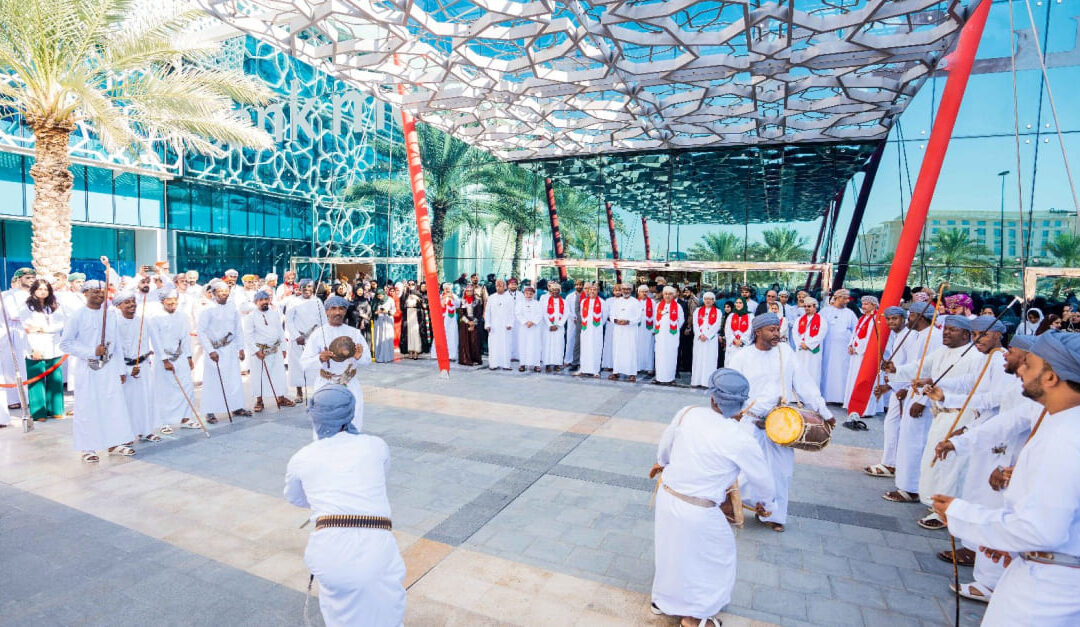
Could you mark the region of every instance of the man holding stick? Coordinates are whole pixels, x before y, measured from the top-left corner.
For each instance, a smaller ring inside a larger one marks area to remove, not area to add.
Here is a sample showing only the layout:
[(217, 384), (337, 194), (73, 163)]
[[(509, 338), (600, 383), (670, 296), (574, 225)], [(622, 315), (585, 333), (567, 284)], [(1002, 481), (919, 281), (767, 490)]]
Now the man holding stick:
[[(307, 378), (313, 387), (312, 393), (329, 384), (338, 384), (346, 387), (356, 397), (354, 421), (356, 429), (362, 429), (363, 421), (363, 389), (357, 377), (358, 369), (370, 365), (370, 354), (368, 346), (360, 330), (343, 323), (349, 304), (347, 300), (339, 296), (330, 296), (325, 303), (327, 323), (312, 332), (307, 339), (301, 361), (307, 373)], [(329, 348), (336, 339), (343, 337), (350, 338), (354, 345), (352, 356), (336, 355)]]
[(179, 292), (175, 289), (158, 292), (158, 296), (162, 305), (163, 313), (146, 321), (151, 346), (155, 354), (152, 370), (154, 384), (154, 407), (160, 423), (166, 425), (161, 429), (163, 433), (171, 432), (170, 424), (178, 420), (182, 428), (200, 429), (194, 407), (189, 403), (194, 397), (194, 385), (192, 379), (193, 361), (191, 335), (191, 328), (187, 315), (179, 311)]
[[(123, 360), (126, 379), (123, 384), (124, 401), (127, 406), (133, 429), (141, 441), (156, 442), (162, 439), (154, 432), (164, 425), (155, 409), (150, 358), (152, 353), (151, 344), (146, 332), (146, 303), (140, 302), (146, 300), (147, 294), (142, 291), (137, 299), (135, 292), (124, 291), (113, 298), (113, 306), (120, 314), (115, 321), (120, 340), (118, 355)], [(136, 315), (137, 309), (141, 309), (140, 315)]]
[(241, 362), (245, 359), (244, 334), (239, 313), (229, 300), (230, 287), (227, 283), (218, 281), (213, 287), (214, 302), (200, 313), (198, 323), (198, 338), (210, 362), (205, 365), (208, 371), (204, 376), (202, 395), (202, 408), (210, 424), (218, 422), (215, 414), (225, 412), (231, 423), (231, 415), (250, 416), (251, 412), (244, 408), (245, 397), (241, 372)]
[(285, 365), (285, 346), (282, 316), (279, 309), (271, 306), (271, 293), (265, 289), (255, 293), (254, 298), (255, 310), (243, 317), (248, 353), (253, 354), (257, 359), (251, 363), (253, 369), (251, 386), (256, 396), (254, 412), (260, 412), (264, 410), (263, 398), (266, 393), (270, 393), (275, 400), (278, 407), (292, 407), (295, 403), (277, 391), (286, 391)]

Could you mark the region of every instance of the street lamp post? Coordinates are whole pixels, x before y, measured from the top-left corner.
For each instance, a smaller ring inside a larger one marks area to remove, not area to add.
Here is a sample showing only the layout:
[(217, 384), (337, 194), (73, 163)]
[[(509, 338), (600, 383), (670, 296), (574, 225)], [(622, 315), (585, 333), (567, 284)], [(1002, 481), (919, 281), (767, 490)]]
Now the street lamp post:
[(997, 269), (997, 291), (1001, 292), (1001, 275), (1003, 266), (1004, 258), (1005, 226), (1004, 216), (1005, 196), (1005, 177), (1011, 172), (1005, 169), (997, 174), (1001, 179), (1001, 194), (999, 232), (998, 238), (999, 248), (999, 265)]

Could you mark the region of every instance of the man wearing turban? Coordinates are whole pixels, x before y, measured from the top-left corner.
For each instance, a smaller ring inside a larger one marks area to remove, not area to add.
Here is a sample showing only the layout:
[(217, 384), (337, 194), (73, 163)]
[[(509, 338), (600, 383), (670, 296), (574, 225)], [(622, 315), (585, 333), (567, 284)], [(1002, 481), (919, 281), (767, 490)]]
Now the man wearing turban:
[[(368, 346), (360, 330), (345, 324), (344, 320), (350, 303), (342, 297), (334, 295), (327, 298), (324, 305), (327, 323), (316, 329), (307, 337), (301, 359), (301, 364), (307, 373), (306, 377), (314, 391), (330, 384), (339, 384), (344, 386), (355, 395), (355, 416), (356, 428), (362, 428), (363, 418), (363, 391), (358, 376), (359, 369), (371, 365), (371, 356)], [(354, 348), (352, 355), (335, 354), (330, 349), (332, 343), (340, 338), (347, 338), (352, 341)]]
[(389, 464), (389, 447), (377, 436), (361, 434), (354, 419), (356, 397), (344, 386), (330, 383), (313, 392), (308, 408), (317, 439), (293, 455), (287, 465), (284, 494), (292, 505), (310, 509), (315, 528), (309, 538), (304, 558), (308, 568), (319, 585), (319, 606), (327, 627), (396, 627), (402, 624), (407, 594), (403, 586), (406, 569), (391, 529), (391, 511), (387, 495), (386, 474)]

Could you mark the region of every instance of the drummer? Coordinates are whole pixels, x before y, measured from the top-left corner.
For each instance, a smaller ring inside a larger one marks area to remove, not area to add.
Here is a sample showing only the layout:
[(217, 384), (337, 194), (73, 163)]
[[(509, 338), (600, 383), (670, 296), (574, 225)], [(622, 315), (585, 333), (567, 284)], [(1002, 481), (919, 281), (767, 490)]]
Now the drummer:
[[(360, 330), (344, 324), (345, 316), (350, 303), (345, 299), (336, 295), (328, 298), (325, 303), (326, 314), (328, 322), (310, 333), (305, 342), (301, 363), (306, 373), (307, 380), (312, 382), (313, 392), (330, 383), (342, 384), (351, 391), (356, 399), (354, 414), (354, 424), (359, 431), (363, 428), (363, 393), (361, 385), (357, 378), (358, 369), (371, 363), (369, 348)], [(337, 338), (347, 337), (356, 345), (352, 355), (334, 355), (330, 350), (330, 346)]]
[[(790, 346), (780, 340), (780, 319), (776, 314), (768, 313), (754, 318), (752, 325), (752, 344), (736, 354), (729, 366), (743, 374), (750, 383), (749, 401), (746, 406), (747, 417), (740, 425), (751, 430), (760, 445), (771, 470), (775, 484), (775, 505), (770, 516), (757, 516), (758, 520), (775, 531), (783, 532), (787, 516), (789, 487), (793, 475), (794, 453), (792, 448), (778, 445), (768, 438), (764, 430), (764, 419), (771, 410), (780, 405), (801, 401), (807, 408), (817, 413), (831, 425), (835, 425), (835, 419), (822, 396), (817, 383), (800, 371)], [(747, 502), (767, 501), (767, 495), (755, 494), (751, 485), (741, 496)]]

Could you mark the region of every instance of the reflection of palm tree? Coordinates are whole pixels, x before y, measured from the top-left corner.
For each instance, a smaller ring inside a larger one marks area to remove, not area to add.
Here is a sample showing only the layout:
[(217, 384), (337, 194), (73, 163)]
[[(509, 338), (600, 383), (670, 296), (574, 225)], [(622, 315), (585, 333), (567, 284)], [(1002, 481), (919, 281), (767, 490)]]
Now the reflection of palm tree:
[(524, 235), (535, 230), (539, 223), (539, 217), (535, 192), (537, 181), (536, 175), (512, 164), (499, 164), (481, 173), (476, 179), (484, 188), (484, 198), (480, 203), (480, 208), (495, 224), (501, 224), (511, 231), (514, 241), (510, 275), (516, 276), (520, 265)]
[(234, 104), (263, 104), (272, 96), (266, 87), (241, 72), (204, 65), (218, 47), (195, 31), (204, 14), (180, 4), (165, 3), (135, 20), (131, 3), (112, 0), (81, 0), (77, 2), (45, 2), (41, 0), (23, 0), (0, 5), (3, 34), (0, 38), (0, 67), (5, 79), (0, 85), (0, 104), (6, 116), (19, 116), (34, 136), (35, 163), (30, 170), (34, 183), (32, 259), (39, 275), (69, 272), (72, 247), (70, 198), (73, 185), (69, 137), (82, 122), (110, 152), (146, 151), (152, 141), (168, 144), (170, 148), (221, 157), (226, 153), (213, 139), (237, 147), (268, 148), (272, 142), (268, 134), (252, 125), (247, 113)]
[(690, 259), (705, 261), (722, 261), (741, 260), (743, 253), (743, 246), (742, 239), (731, 233), (721, 232), (705, 233), (700, 242), (695, 243), (688, 252)]
[(969, 266), (963, 270), (974, 282), (988, 283), (990, 279), (985, 259), (990, 255), (990, 251), (983, 245), (971, 239), (968, 231), (957, 229), (941, 230), (933, 236), (928, 243), (929, 252), (933, 255), (933, 260), (939, 264), (945, 266), (945, 281), (950, 279), (953, 267)]

